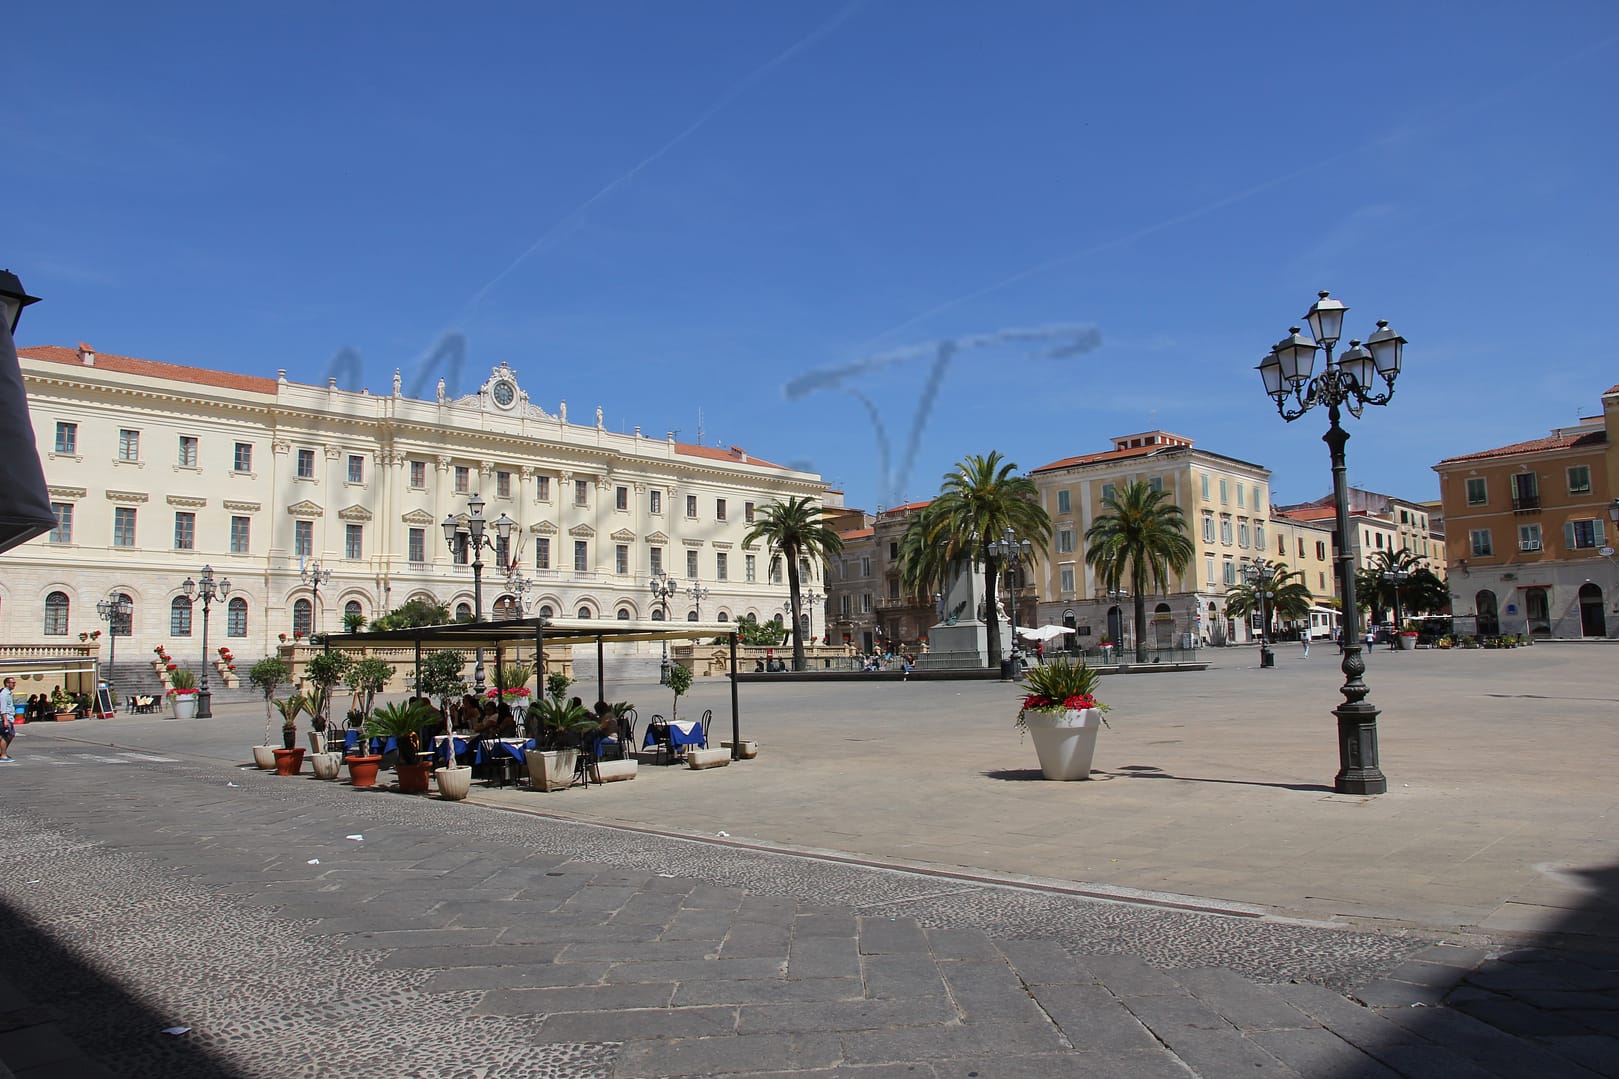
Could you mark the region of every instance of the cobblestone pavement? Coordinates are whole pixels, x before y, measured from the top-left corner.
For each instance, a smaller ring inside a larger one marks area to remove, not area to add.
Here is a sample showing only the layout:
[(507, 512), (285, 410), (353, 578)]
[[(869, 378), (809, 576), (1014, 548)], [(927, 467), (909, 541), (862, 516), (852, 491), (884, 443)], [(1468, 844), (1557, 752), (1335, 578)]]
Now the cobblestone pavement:
[(130, 751), (41, 736), (2, 777), (7, 817), (7, 987), (0, 995), (0, 1056), (18, 1076), (420, 1076), (424, 1077), (785, 1075), (890, 1076), (1568, 1075), (1615, 1074), (1612, 1027), (1619, 963), (1601, 955), (1455, 948), (1416, 933), (1366, 933), (1313, 924), (1099, 900), (861, 867), (268, 775), (176, 754)]

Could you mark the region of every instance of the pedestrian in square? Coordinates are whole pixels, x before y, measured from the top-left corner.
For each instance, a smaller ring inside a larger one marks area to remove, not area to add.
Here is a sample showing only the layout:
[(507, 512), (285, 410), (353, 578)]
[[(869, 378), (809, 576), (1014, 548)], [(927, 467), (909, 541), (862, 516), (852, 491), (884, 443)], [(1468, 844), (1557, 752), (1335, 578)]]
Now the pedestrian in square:
[(1310, 648), (1311, 638), (1309, 631), (1307, 630), (1303, 638), (1303, 657), (1308, 658)]
[(16, 759), (9, 755), (9, 748), (15, 736), (15, 713), (17, 707), (14, 694), (17, 679), (9, 676), (4, 679), (0, 692), (0, 762), (11, 763)]

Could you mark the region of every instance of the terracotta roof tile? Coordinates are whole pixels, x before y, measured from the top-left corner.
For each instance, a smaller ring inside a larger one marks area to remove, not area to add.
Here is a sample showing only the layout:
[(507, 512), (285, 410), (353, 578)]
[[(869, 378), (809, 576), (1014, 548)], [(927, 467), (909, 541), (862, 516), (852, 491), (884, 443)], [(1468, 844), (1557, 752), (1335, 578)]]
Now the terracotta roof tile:
[(1032, 472), (1041, 472), (1101, 461), (1109, 461), (1147, 455), (1181, 447), (1160, 445), (1156, 445), (1106, 451), (1066, 458), (1033, 469)]
[(1308, 507), (1276, 511), (1277, 515), (1300, 521), (1313, 521), (1336, 518), (1336, 509), (1332, 506), (1324, 507)]
[(855, 539), (868, 538), (874, 536), (874, 528), (866, 527), (867, 528), (856, 529), (840, 532), (838, 534), (840, 538), (846, 541)]
[(739, 447), (733, 446), (728, 450), (691, 444), (676, 442), (675, 447), (677, 452), (685, 455), (725, 461), (732, 463), (743, 463), (785, 470), (784, 466), (748, 454)]
[(273, 379), (147, 360), (105, 353), (96, 353), (93, 366), (83, 363), (76, 349), (51, 345), (18, 349), (19, 356), (69, 366), (83, 370), (99, 370), (271, 395), (277, 393), (277, 380)]
[(1442, 460), (1440, 465), (1476, 460), (1498, 458), (1568, 448), (1603, 445), (1607, 442), (1606, 431), (1595, 431), (1577, 435), (1557, 436), (1540, 438), (1467, 454), (1450, 457)]
[(1619, 385), (1615, 385), (1607, 390), (1601, 395), (1605, 397), (1619, 392)]
[(888, 508), (882, 511), (882, 516), (887, 516), (909, 512), (921, 509), (931, 504), (931, 500), (908, 503)]

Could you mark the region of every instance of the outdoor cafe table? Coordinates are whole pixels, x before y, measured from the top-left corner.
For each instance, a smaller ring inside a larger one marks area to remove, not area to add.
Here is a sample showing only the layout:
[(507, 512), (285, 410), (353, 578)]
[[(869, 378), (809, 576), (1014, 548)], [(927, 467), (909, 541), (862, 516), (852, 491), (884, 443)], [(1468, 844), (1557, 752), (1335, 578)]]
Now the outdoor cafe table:
[[(706, 747), (706, 739), (700, 722), (693, 720), (677, 720), (667, 722), (668, 738), (671, 748), (690, 746)], [(659, 740), (655, 737), (655, 725), (649, 724), (643, 740), (643, 749), (655, 746)]]
[[(381, 738), (370, 738), (368, 744), (368, 752), (374, 755), (379, 755), (397, 749), (397, 738), (389, 736), (385, 739)], [(358, 730), (349, 729), (344, 732), (345, 755), (354, 755), (359, 745), (361, 734)]]
[[(526, 751), (533, 747), (533, 740), (522, 738), (502, 738), (492, 744), (493, 755), (505, 755), (515, 758), (520, 765), (526, 764)], [(473, 764), (486, 764), (484, 753), (484, 740), (470, 737), (453, 736), (454, 752), (457, 759), (470, 750), (474, 755)], [(443, 761), (447, 745), (453, 740), (451, 735), (437, 735), (435, 739), (435, 759)]]

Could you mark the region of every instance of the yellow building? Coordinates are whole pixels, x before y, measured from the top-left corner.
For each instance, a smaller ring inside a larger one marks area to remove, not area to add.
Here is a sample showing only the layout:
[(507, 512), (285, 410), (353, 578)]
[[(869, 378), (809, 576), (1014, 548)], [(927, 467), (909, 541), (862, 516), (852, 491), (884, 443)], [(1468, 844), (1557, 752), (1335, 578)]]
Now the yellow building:
[(1614, 431), (1619, 419), (1619, 385), (1602, 395), (1603, 413), (1552, 431), (1550, 436), (1447, 458), (1433, 467), (1439, 476), (1451, 572), (1449, 582), (1459, 632), (1520, 633), (1562, 638), (1619, 636), (1619, 607), (1612, 606), (1619, 589), (1619, 570), (1611, 547), (1619, 486)]

